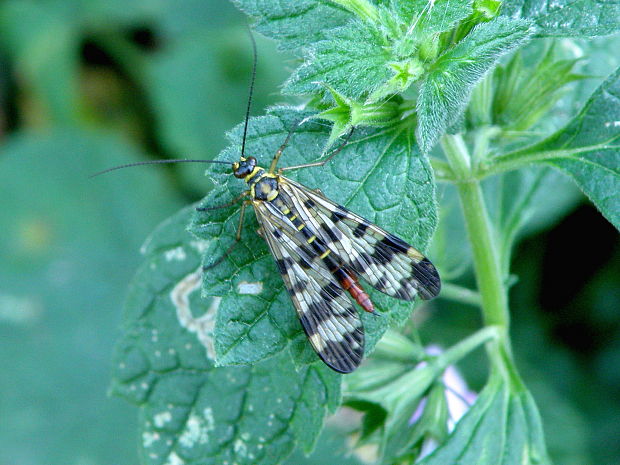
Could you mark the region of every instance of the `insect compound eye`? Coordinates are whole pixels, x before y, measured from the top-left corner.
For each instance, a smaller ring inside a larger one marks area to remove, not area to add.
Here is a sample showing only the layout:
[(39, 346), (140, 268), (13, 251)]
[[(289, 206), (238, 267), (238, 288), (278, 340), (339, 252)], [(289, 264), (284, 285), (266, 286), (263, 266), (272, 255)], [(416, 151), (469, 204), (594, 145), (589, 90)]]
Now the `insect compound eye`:
[(255, 157), (249, 157), (233, 164), (233, 173), (235, 177), (239, 178), (243, 178), (252, 173), (257, 163)]
[(241, 159), (241, 161), (236, 165), (238, 165), (235, 171), (235, 176), (239, 178), (245, 178), (248, 174), (252, 174), (252, 172), (256, 166), (256, 158), (252, 157), (249, 157), (245, 160)]

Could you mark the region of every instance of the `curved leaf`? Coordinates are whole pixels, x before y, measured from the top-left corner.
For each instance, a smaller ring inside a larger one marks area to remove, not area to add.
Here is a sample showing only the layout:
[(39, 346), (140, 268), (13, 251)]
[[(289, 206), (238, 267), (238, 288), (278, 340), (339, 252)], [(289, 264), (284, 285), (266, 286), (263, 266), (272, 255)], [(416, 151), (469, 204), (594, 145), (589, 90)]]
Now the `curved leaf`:
[(500, 17), (491, 22), (479, 24), (459, 43), (439, 58), (432, 67), (421, 87), (417, 105), (419, 117), (418, 140), (423, 152), (427, 153), (434, 145), (443, 133), (462, 116), (474, 86), (495, 64), (500, 57), (523, 44), (530, 36), (532, 32), (530, 22)]
[(326, 33), (326, 39), (317, 43), (311, 50), (311, 59), (297, 70), (286, 83), (284, 90), (291, 94), (309, 94), (321, 89), (321, 84), (326, 83), (345, 96), (354, 99), (358, 99), (369, 94), (386, 82), (394, 75), (394, 70), (387, 65), (393, 59), (381, 32), (372, 24), (365, 23), (361, 21), (355, 21)]
[(550, 137), (530, 147), (495, 159), (499, 165), (514, 166), (529, 162), (545, 163), (559, 169), (571, 177), (602, 213), (616, 228), (620, 229), (620, 198), (617, 194), (620, 190), (620, 67), (592, 94), (580, 113), (576, 116), (563, 128)]
[(444, 0), (437, 0), (433, 1), (425, 0), (408, 0), (410, 1), (392, 0), (392, 7), (399, 17), (401, 21), (409, 27), (415, 25), (415, 30), (420, 30), (429, 35), (435, 33), (448, 31), (460, 21), (464, 20), (473, 13), (472, 4), (473, 0), (462, 0), (458, 1)]
[(620, 4), (614, 0), (518, 0), (503, 3), (502, 13), (518, 17), (533, 19), (537, 26), (537, 36), (542, 37), (592, 37), (612, 34), (620, 30)]
[(325, 32), (345, 24), (353, 15), (342, 7), (333, 2), (318, 0), (297, 0), (293, 2), (276, 0), (232, 0), (235, 5), (249, 16), (255, 19), (255, 27), (258, 32), (278, 40), (281, 49), (294, 49), (307, 46), (324, 38)]
[(423, 465), (442, 465), (454, 463), (485, 465), (504, 465), (547, 464), (551, 463), (547, 455), (541, 421), (537, 409), (529, 392), (513, 390), (497, 377), (487, 385), (466, 415), (460, 420), (452, 434), (444, 444), (418, 464)]

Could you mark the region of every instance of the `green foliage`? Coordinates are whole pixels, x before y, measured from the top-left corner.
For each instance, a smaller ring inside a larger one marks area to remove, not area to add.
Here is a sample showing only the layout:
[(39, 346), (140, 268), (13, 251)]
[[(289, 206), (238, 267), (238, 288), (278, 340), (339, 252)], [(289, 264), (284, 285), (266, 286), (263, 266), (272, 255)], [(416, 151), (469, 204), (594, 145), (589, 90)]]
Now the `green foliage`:
[(472, 1), (453, 2), (445, 0), (438, 1), (433, 4), (423, 0), (415, 0), (410, 2), (393, 1), (392, 6), (393, 10), (397, 15), (401, 23), (408, 26), (407, 34), (410, 30), (417, 35), (421, 35), (439, 33), (450, 30), (456, 23), (467, 18), (472, 12)]
[(548, 164), (568, 173), (614, 226), (620, 229), (620, 202), (615, 194), (620, 188), (620, 159), (618, 155), (620, 135), (620, 68), (595, 91), (579, 114), (574, 117), (565, 127), (541, 142), (516, 152), (499, 156), (493, 161), (497, 164), (494, 169), (502, 169), (509, 164), (513, 165), (536, 162)]
[(159, 464), (179, 462), (220, 464), (227, 461), (242, 464), (266, 463), (271, 464), (281, 463), (297, 443), (308, 453), (321, 430), (325, 413), (334, 411), (340, 403), (340, 376), (320, 363), (297, 369), (288, 353), (284, 353), (263, 362), (243, 367), (215, 367), (214, 328), (219, 299), (202, 299), (200, 289), (201, 279), (200, 265), (205, 246), (185, 230), (195, 208), (190, 206), (182, 210), (164, 223), (148, 238), (142, 249), (145, 260), (135, 277), (128, 296), (124, 338), (118, 343), (114, 363), (114, 392), (141, 406), (141, 455), (144, 463)]
[(537, 34), (541, 37), (592, 37), (617, 33), (620, 29), (620, 6), (615, 1), (593, 0), (562, 0), (551, 2), (544, 0), (516, 0), (504, 2), (502, 10), (506, 14), (533, 19), (537, 26)]
[[(297, 121), (309, 117), (293, 134), (280, 162), (282, 167), (317, 161), (356, 128), (344, 149), (325, 166), (284, 173), (425, 250), (442, 273), (441, 297), (419, 308), (411, 321), (414, 304), (369, 292), (380, 316), (364, 315), (367, 363), (346, 377), (327, 369), (310, 347), (250, 209), (246, 213), (240, 242), (215, 268), (201, 270), (221, 258), (235, 239), (240, 205), (208, 211), (195, 210), (231, 202), (246, 186), (223, 165), (209, 165), (204, 178), (194, 166), (133, 169), (82, 182), (89, 174), (114, 165), (165, 157), (212, 159), (225, 144), (224, 133), (244, 115), (252, 55), (244, 26), (230, 24), (236, 13), (219, 2), (12, 0), (0, 4), (1, 100), (0, 187), (3, 199), (0, 287), (0, 334), (9, 342), (1, 360), (7, 370), (0, 391), (8, 407), (0, 462), (47, 463), (132, 463), (132, 421), (103, 396), (105, 354), (110, 352), (120, 299), (135, 263), (138, 244), (155, 223), (176, 210), (143, 244), (143, 262), (129, 286), (121, 337), (114, 355), (112, 391), (140, 407), (140, 453), (142, 464), (214, 464), (423, 463), (551, 464), (616, 463), (619, 457), (609, 444), (620, 435), (616, 419), (618, 349), (617, 284), (617, 254), (606, 250), (610, 266), (596, 264), (589, 251), (605, 238), (575, 235), (567, 250), (583, 249), (578, 267), (562, 248), (563, 263), (553, 253), (555, 235), (546, 236), (586, 195), (615, 228), (620, 228), (620, 72), (616, 39), (576, 40), (615, 33), (620, 29), (618, 5), (606, 1), (480, 0), (234, 0), (256, 31), (276, 41), (274, 46), (259, 37), (259, 62), (253, 114), (283, 97), (264, 97), (279, 83), (299, 107), (279, 106), (250, 119), (246, 151), (266, 167)], [(577, 287), (575, 273), (591, 272), (581, 293), (546, 306), (550, 266), (567, 288)], [(243, 125), (236, 125), (219, 160), (236, 161), (240, 154)], [(560, 325), (579, 328), (579, 342), (567, 349)], [(32, 437), (44, 438), (40, 450), (29, 447)], [(337, 419), (324, 431), (325, 418), (337, 411)], [(590, 333), (597, 348), (586, 347)]]
[(316, 92), (322, 83), (326, 83), (344, 96), (353, 99), (366, 99), (373, 102), (404, 91), (425, 74), (425, 61), (434, 58), (446, 44), (440, 44), (439, 33), (449, 30), (455, 23), (468, 17), (473, 12), (469, 2), (442, 1), (430, 7), (424, 2), (412, 2), (393, 2), (390, 9), (383, 7), (374, 10), (374, 14), (359, 15), (361, 20), (350, 21), (345, 25), (325, 33), (325, 37), (312, 46), (309, 53), (311, 60), (302, 65), (287, 82), (285, 91), (294, 94), (306, 94)]
[[(483, 97), (474, 100), (470, 108), (471, 112), (472, 126), (488, 124), (492, 123), (502, 127), (504, 131), (526, 131), (535, 125), (560, 100), (568, 84), (586, 77), (572, 71), (579, 60), (575, 58), (563, 59), (557, 57), (556, 47), (553, 43), (542, 56), (534, 68), (526, 73), (522, 53), (518, 52), (513, 56), (506, 66), (497, 67), (494, 74), (489, 78), (492, 82), (478, 87), (479, 92), (493, 84), (495, 88), (492, 101)], [(488, 103), (488, 107), (476, 112), (476, 100)], [(493, 116), (497, 121), (490, 121)]]
[(457, 122), (463, 113), (473, 87), (496, 62), (504, 54), (522, 45), (528, 38), (531, 32), (529, 22), (500, 18), (495, 21), (479, 25), (461, 42), (436, 60), (420, 90), (417, 107), (419, 122), (417, 137), (423, 152), (429, 151), (448, 127)]
[(327, 83), (343, 94), (351, 98), (357, 99), (375, 90), (389, 79), (393, 73), (385, 64), (392, 58), (386, 48), (381, 32), (372, 24), (368, 24), (360, 21), (356, 21), (326, 33), (326, 40), (317, 43), (313, 49), (312, 53), (315, 58), (310, 63), (302, 65), (285, 85), (285, 91), (292, 94), (308, 94), (316, 90), (322, 82)]
[(437, 465), (458, 462), (495, 465), (525, 463), (550, 464), (543, 439), (544, 437), (538, 412), (529, 392), (509, 387), (497, 378), (492, 378), (482, 392), (476, 402), (459, 423), (455, 433), (441, 447), (419, 463), (426, 465)]
[[(453, 363), (466, 355), (483, 343), (498, 338), (493, 328), (487, 328), (469, 337), (437, 356), (431, 357), (422, 352), (408, 339), (393, 332), (388, 333), (379, 344), (375, 363), (365, 366), (345, 379), (349, 398), (348, 405), (365, 413), (361, 439), (365, 443), (376, 443), (379, 447), (379, 456), (383, 461), (413, 459), (418, 455), (424, 442), (430, 440), (446, 440), (450, 414), (448, 410), (446, 396), (451, 394), (445, 386), (451, 384), (451, 380), (441, 380), (442, 373)], [(411, 427), (412, 412), (422, 411), (415, 425)], [(421, 359), (425, 360), (423, 366), (414, 367)]]
[(332, 145), (338, 137), (347, 134), (358, 125), (371, 126), (387, 126), (395, 122), (400, 119), (401, 115), (400, 101), (396, 98), (388, 101), (383, 101), (373, 104), (361, 104), (340, 94), (332, 88), (327, 87), (336, 105), (316, 115), (316, 118), (327, 120), (333, 122), (331, 133), (327, 145)]
[(339, 7), (335, 2), (316, 0), (305, 0), (293, 2), (281, 2), (257, 0), (233, 0), (233, 3), (255, 21), (254, 26), (257, 31), (269, 37), (275, 38), (282, 49), (298, 51), (324, 38), (326, 33), (338, 27), (345, 25), (353, 16), (343, 8)]

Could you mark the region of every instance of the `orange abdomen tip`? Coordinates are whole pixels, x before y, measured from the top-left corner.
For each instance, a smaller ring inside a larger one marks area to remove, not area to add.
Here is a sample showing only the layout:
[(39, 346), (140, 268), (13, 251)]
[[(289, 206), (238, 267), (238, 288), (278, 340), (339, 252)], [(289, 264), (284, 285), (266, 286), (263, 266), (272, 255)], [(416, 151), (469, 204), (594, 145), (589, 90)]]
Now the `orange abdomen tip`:
[(347, 277), (343, 279), (340, 283), (343, 289), (348, 291), (353, 298), (362, 308), (364, 310), (371, 313), (374, 312), (374, 306), (370, 298), (358, 281), (354, 275), (347, 273)]

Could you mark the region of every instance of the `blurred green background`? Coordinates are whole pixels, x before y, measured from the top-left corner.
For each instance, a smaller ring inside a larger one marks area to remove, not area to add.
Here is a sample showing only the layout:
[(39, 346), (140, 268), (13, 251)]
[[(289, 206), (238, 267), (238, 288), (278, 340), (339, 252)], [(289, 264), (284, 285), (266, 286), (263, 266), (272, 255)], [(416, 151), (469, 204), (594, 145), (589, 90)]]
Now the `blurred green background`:
[[(119, 334), (125, 287), (140, 261), (139, 248), (146, 235), (164, 218), (203, 195), (210, 188), (201, 166), (142, 167), (88, 180), (88, 174), (119, 164), (156, 158), (212, 158), (225, 144), (225, 132), (243, 119), (252, 63), (244, 17), (225, 0), (39, 0), (3, 1), (0, 5), (0, 262), (0, 465), (92, 465), (137, 463), (137, 408), (107, 395), (112, 347)], [(541, 408), (552, 456), (559, 465), (620, 464), (620, 252), (615, 229), (578, 196), (564, 217), (531, 232), (515, 251), (514, 273), (519, 279), (512, 291), (515, 351), (526, 380)], [(477, 309), (441, 300), (431, 308), (421, 329), (425, 340), (449, 344), (474, 330), (480, 325)], [(295, 64), (290, 57), (276, 52), (274, 44), (258, 36), (259, 64), (253, 114), (261, 114), (266, 106), (282, 101), (277, 89)], [(481, 353), (462, 364), (475, 387), (484, 380)], [(607, 41), (600, 41), (599, 58), (613, 55)], [(326, 457), (343, 445), (330, 442)], [(289, 463), (303, 463), (299, 453)], [(326, 463), (317, 457), (305, 463)], [(597, 62), (605, 73), (612, 69)]]

